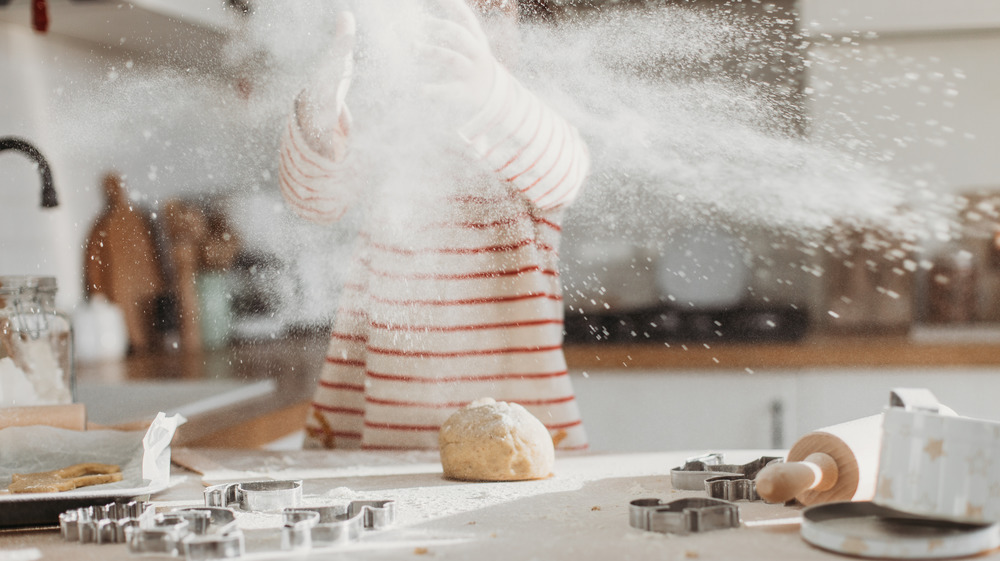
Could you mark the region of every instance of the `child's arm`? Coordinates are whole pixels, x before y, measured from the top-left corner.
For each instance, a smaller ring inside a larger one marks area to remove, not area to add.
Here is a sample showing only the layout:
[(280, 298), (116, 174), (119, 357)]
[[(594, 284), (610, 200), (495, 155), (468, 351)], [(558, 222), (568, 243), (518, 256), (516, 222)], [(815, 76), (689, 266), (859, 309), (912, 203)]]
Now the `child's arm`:
[(458, 124), (458, 132), (478, 156), (505, 181), (540, 208), (547, 209), (568, 203), (575, 197), (589, 169), (589, 154), (576, 129), (520, 84), (493, 57), (489, 43), (475, 16), (463, 0), (434, 0), (442, 15), (425, 23), (435, 41), (420, 46), (420, 52), (425, 61), (428, 80), (423, 89), (428, 98), (452, 107), (455, 114), (472, 116), (464, 124)]
[(348, 149), (350, 114), (344, 102), (351, 78), (355, 25), (353, 16), (345, 11), (338, 20), (337, 32), (328, 65), (319, 73), (320, 81), (300, 95), (295, 104), (295, 110), (282, 134), (280, 151), (279, 184), (282, 193), (291, 208), (302, 217), (317, 222), (331, 222), (339, 219), (355, 199), (359, 175)]
[(493, 88), (485, 105), (459, 132), (476, 154), (488, 164), (497, 174), (540, 208), (547, 209), (569, 203), (575, 198), (589, 170), (589, 153), (577, 130), (522, 85), (499, 64), (495, 63)]

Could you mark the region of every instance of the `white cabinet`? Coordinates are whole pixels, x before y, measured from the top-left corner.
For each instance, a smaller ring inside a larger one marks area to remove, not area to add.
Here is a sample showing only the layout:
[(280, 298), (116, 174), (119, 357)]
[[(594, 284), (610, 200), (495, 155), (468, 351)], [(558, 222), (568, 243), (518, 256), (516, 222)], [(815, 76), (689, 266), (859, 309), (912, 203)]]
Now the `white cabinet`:
[(750, 374), (744, 371), (705, 370), (701, 371), (649, 371), (625, 369), (589, 371), (585, 374), (573, 372), (574, 387), (594, 451), (655, 451), (676, 450), (765, 449), (780, 446), (781, 436), (791, 434), (795, 400), (795, 374), (779, 372)]
[(879, 413), (888, 403), (890, 389), (901, 387), (926, 387), (942, 402), (963, 415), (1000, 421), (1000, 368), (950, 368), (901, 368), (776, 370), (752, 373), (729, 370), (679, 370), (661, 371), (622, 369), (594, 370), (573, 373), (573, 383), (594, 452), (689, 450), (710, 451), (725, 449), (765, 449), (790, 447), (801, 435), (815, 429)]

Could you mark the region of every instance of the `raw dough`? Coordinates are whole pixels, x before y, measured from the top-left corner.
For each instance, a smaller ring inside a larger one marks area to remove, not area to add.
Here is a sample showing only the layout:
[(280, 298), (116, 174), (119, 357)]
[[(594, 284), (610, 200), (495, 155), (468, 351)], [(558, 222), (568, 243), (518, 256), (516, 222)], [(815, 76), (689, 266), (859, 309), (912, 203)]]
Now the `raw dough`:
[(80, 463), (53, 471), (24, 474), (12, 474), (12, 482), (8, 487), (8, 491), (12, 493), (43, 493), (67, 491), (80, 487), (121, 481), (123, 477), (120, 466), (111, 464), (95, 463)]
[(474, 481), (513, 481), (545, 478), (551, 476), (554, 462), (554, 448), (552, 438), (543, 424), (523, 407), (515, 403), (497, 402), (491, 398), (482, 398), (471, 403), (448, 418), (441, 428), (439, 435), (440, 455), (445, 477), (454, 479)]

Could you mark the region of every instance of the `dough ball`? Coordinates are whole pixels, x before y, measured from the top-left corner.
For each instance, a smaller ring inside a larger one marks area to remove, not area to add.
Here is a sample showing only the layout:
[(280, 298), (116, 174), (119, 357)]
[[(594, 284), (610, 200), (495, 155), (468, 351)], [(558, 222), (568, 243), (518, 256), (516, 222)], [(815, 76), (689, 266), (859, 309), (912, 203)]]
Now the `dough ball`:
[(552, 474), (554, 459), (554, 445), (548, 431), (540, 421), (520, 405), (514, 403), (498, 402), (491, 398), (484, 398), (475, 401), (450, 416), (442, 426), (439, 435), (440, 455), (445, 477), (454, 479), (474, 481), (513, 481), (546, 478)]

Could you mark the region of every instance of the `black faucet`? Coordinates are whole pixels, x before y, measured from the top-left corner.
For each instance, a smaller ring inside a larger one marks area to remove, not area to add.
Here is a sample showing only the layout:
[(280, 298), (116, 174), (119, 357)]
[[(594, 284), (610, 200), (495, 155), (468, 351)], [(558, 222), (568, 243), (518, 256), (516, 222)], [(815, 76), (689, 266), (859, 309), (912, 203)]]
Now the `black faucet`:
[(25, 140), (15, 137), (0, 137), (0, 152), (10, 149), (20, 151), (37, 163), (42, 182), (41, 205), (44, 208), (50, 208), (58, 206), (57, 196), (53, 183), (52, 175), (50, 167), (47, 161), (37, 148)]

